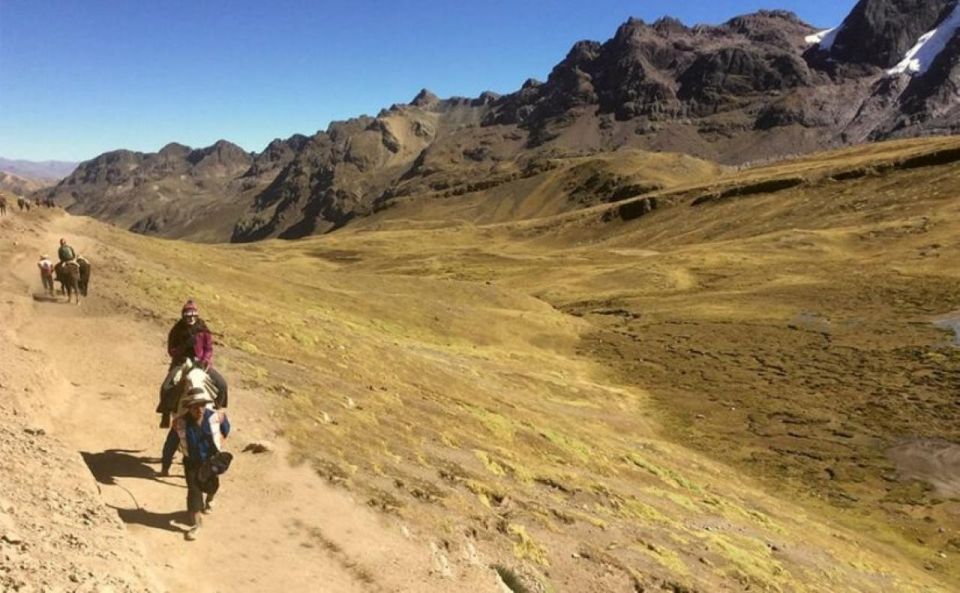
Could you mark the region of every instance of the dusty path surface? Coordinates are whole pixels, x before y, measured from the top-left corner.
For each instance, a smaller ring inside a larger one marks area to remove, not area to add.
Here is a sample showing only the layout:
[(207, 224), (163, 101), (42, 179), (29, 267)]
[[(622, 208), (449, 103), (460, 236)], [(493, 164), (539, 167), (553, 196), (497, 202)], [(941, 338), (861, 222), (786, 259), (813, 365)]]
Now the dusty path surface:
[[(56, 216), (46, 229), (19, 243), (0, 296), (19, 307), (6, 337), (49, 361), (49, 372), (59, 378), (41, 396), (45, 413), (40, 425), (80, 452), (97, 481), (104, 503), (115, 509), (133, 539), (141, 545), (148, 563), (147, 569), (165, 589), (203, 591), (497, 591), (501, 586), (494, 571), (469, 554), (446, 553), (427, 536), (373, 511), (347, 493), (329, 486), (306, 467), (291, 467), (285, 460), (285, 444), (278, 438), (265, 401), (234, 384), (229, 414), (235, 427), (226, 447), (238, 456), (228, 475), (224, 477), (216, 509), (206, 518), (198, 541), (185, 542), (185, 488), (179, 463), (168, 478), (158, 477), (160, 448), (165, 435), (153, 410), (157, 387), (165, 370), (165, 330), (157, 323), (134, 318), (97, 293), (94, 276), (91, 297), (78, 306), (39, 299), (34, 259), (42, 249), (52, 251), (59, 236), (69, 235), (76, 219)], [(264, 454), (240, 453), (247, 443), (266, 439), (274, 444), (275, 450)], [(100, 246), (78, 239), (76, 246), (81, 253), (97, 253)]]

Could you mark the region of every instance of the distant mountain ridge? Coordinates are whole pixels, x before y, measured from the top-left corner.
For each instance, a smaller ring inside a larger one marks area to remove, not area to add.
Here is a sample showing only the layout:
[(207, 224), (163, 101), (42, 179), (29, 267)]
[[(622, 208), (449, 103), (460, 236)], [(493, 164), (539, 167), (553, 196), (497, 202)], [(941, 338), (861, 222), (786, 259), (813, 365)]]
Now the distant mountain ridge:
[[(402, 200), (450, 198), (533, 177), (564, 159), (624, 148), (679, 152), (732, 165), (889, 138), (955, 133), (960, 129), (960, 33), (946, 28), (939, 34), (944, 47), (926, 56), (929, 63), (921, 73), (895, 68), (939, 26), (952, 22), (958, 0), (861, 0), (830, 36), (816, 30), (788, 11), (765, 10), (731, 19), (719, 26), (689, 26), (668, 17), (652, 23), (628, 19), (607, 42), (578, 41), (543, 82), (531, 79), (511, 94), (484, 93), (479, 97), (441, 99), (424, 89), (408, 104), (397, 104), (377, 114), (333, 123), (324, 131), (275, 140), (260, 154), (248, 154), (224, 141), (204, 150), (171, 145), (152, 155), (116, 151), (85, 163), (47, 194), (76, 211), (116, 222), (137, 231), (210, 240), (252, 241), (271, 237), (294, 238), (331, 230)], [(216, 213), (217, 223), (203, 222)]]
[(31, 180), (40, 181), (57, 181), (69, 175), (77, 166), (79, 162), (51, 160), (47, 161), (33, 161), (18, 159), (9, 159), (0, 157), (0, 171)]
[(46, 187), (52, 186), (53, 182), (29, 179), (10, 173), (0, 170), (0, 194), (6, 194), (14, 196), (23, 196)]

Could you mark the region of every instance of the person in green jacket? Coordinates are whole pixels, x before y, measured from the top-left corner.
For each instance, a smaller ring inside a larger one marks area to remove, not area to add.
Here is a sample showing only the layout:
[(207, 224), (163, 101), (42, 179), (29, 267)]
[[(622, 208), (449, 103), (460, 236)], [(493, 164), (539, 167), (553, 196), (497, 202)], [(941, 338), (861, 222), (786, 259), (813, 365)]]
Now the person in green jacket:
[(72, 261), (76, 259), (76, 255), (74, 249), (66, 243), (66, 239), (62, 238), (60, 240), (60, 246), (58, 250), (58, 257), (61, 262), (65, 262)]

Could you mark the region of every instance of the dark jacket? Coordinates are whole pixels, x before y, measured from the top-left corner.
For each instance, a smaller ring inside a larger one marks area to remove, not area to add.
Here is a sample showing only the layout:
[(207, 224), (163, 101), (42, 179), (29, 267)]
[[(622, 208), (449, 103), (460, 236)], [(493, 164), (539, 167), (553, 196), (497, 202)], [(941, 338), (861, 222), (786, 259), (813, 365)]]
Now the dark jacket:
[(174, 363), (179, 363), (188, 357), (192, 357), (198, 362), (206, 366), (212, 365), (213, 351), (213, 342), (211, 333), (203, 320), (199, 319), (192, 325), (188, 324), (182, 319), (173, 326), (168, 335), (168, 352)]
[(65, 262), (74, 260), (76, 256), (74, 250), (71, 246), (67, 245), (61, 245), (58, 250), (58, 257), (61, 262)]

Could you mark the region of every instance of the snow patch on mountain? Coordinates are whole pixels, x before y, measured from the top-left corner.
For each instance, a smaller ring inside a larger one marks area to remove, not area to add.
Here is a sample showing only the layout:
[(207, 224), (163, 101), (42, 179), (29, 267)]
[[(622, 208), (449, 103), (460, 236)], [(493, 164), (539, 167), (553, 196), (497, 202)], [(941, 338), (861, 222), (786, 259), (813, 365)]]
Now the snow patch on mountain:
[(805, 41), (809, 44), (818, 45), (820, 49), (827, 51), (831, 49), (837, 36), (840, 32), (842, 28), (842, 25), (840, 26), (825, 30), (805, 37)]
[(959, 2), (952, 12), (939, 26), (920, 37), (915, 45), (905, 55), (904, 59), (886, 72), (890, 75), (908, 74), (914, 75), (926, 73), (936, 58), (942, 51), (960, 28), (960, 4)]

